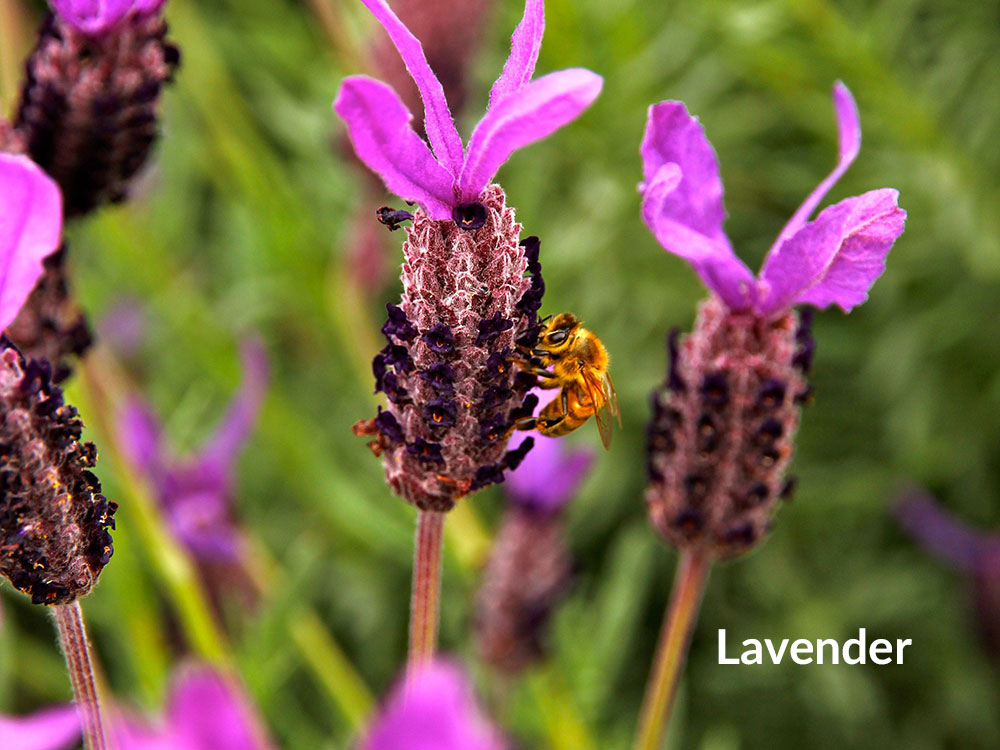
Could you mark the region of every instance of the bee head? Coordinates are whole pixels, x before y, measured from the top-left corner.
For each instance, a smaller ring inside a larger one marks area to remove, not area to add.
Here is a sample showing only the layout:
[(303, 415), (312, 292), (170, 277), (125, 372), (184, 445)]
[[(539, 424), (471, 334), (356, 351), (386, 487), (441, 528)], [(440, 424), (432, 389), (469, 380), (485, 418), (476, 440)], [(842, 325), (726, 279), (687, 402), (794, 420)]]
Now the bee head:
[(561, 313), (548, 321), (539, 336), (533, 352), (536, 356), (551, 355), (556, 355), (571, 348), (577, 331), (582, 323), (570, 313)]

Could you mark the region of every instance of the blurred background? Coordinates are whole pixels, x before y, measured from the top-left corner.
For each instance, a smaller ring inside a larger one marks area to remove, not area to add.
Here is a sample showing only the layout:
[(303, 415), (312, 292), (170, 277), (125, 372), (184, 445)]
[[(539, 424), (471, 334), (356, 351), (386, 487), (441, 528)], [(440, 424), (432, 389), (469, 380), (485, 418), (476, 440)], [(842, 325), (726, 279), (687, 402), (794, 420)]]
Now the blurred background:
[[(1000, 616), (976, 604), (973, 580), (933, 558), (899, 528), (890, 507), (907, 482), (924, 486), (954, 515), (989, 532), (1000, 524), (1000, 24), (1000, 5), (959, 0), (789, 0), (688, 2), (549, 0), (539, 73), (581, 65), (605, 76), (604, 94), (577, 122), (514, 156), (498, 177), (528, 234), (540, 235), (547, 293), (541, 313), (576, 312), (608, 345), (625, 424), (609, 453), (602, 452), (568, 512), (576, 582), (555, 620), (549, 663), (514, 680), (500, 681), (475, 660), (469, 637), (478, 573), (504, 503), (499, 487), (474, 495), (448, 524), (441, 648), (466, 660), (486, 705), (523, 747), (628, 748), (677, 555), (649, 529), (644, 510), (644, 433), (650, 392), (665, 378), (665, 334), (673, 326), (688, 330), (704, 290), (686, 264), (662, 251), (640, 220), (635, 186), (641, 175), (638, 148), (649, 103), (680, 98), (701, 119), (721, 161), (730, 238), (754, 269), (786, 220), (835, 162), (836, 135), (829, 90), (841, 78), (859, 101), (863, 133), (861, 156), (825, 202), (885, 186), (898, 188), (909, 222), (867, 304), (847, 316), (833, 309), (816, 315), (815, 403), (805, 412), (792, 470), (800, 484), (770, 538), (748, 557), (713, 569), (668, 741), (673, 748), (1000, 748), (1000, 659), (984, 645), (976, 618)], [(241, 582), (221, 584), (163, 535), (149, 486), (104, 443), (98, 472), (109, 496), (120, 503), (114, 558), (84, 606), (109, 685), (121, 702), (156, 715), (161, 709), (173, 666), (187, 656), (234, 664), (275, 743), (286, 748), (345, 748), (404, 662), (414, 514), (383, 482), (381, 467), (349, 427), (375, 412), (370, 360), (379, 347), (385, 302), (398, 300), (401, 235), (375, 225), (374, 209), (401, 201), (378, 190), (346, 153), (331, 103), (345, 74), (377, 71), (382, 34), (360, 3), (346, 0), (170, 0), (165, 13), (184, 62), (165, 98), (163, 138), (133, 201), (69, 228), (71, 277), (117, 375), (102, 386), (113, 403), (135, 392), (149, 402), (178, 456), (208, 439), (242, 378), (239, 341), (258, 334), (270, 360), (271, 378), (258, 423), (236, 465), (232, 501), (251, 552)], [(0, 713), (22, 713), (69, 698), (68, 681), (44, 611), (0, 586)], [(466, 136), (481, 114), (523, 8), (518, 0), (483, 0), (456, 11), (411, 24), (433, 59), (436, 43), (476, 40), (458, 73), (468, 93), (459, 128)], [(730, 638), (852, 638), (861, 626), (873, 637), (913, 639), (902, 666), (717, 665), (716, 632), (726, 627)], [(45, 4), (35, 0), (5, 0), (0, 55), (4, 112), (8, 113)], [(100, 442), (101, 401), (77, 374), (67, 388)], [(587, 426), (565, 440), (599, 449), (597, 429)]]

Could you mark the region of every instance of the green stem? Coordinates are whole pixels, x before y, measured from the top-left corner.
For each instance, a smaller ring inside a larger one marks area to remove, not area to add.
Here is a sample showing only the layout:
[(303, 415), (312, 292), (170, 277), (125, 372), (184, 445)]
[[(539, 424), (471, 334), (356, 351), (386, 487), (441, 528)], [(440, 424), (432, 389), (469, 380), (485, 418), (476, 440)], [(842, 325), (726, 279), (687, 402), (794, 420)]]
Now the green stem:
[(443, 529), (445, 514), (432, 511), (418, 510), (411, 604), (409, 655), (408, 665), (410, 669), (426, 665), (433, 657), (436, 650), (437, 640)]
[(72, 685), (76, 705), (83, 729), (85, 748), (89, 750), (107, 750), (109, 746), (96, 685), (81, 608), (78, 600), (71, 603), (52, 607), (62, 648), (64, 653)]
[(665, 618), (645, 695), (634, 750), (660, 750), (683, 667), (707, 578), (710, 562), (703, 552), (684, 550), (679, 560), (671, 598)]

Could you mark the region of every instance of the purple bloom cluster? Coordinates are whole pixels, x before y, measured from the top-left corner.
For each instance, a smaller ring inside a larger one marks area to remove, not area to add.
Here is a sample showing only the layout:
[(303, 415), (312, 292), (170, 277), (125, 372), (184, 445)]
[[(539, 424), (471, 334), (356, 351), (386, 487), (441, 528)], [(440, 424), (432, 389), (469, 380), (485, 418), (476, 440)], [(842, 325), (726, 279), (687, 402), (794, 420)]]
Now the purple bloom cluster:
[[(544, 29), (543, 2), (529, 0), (512, 40), (512, 52), (490, 95), (490, 107), (464, 148), (455, 127), (440, 83), (429, 67), (420, 44), (382, 0), (363, 0), (388, 33), (416, 83), (424, 104), (428, 146), (409, 125), (412, 117), (391, 87), (360, 75), (345, 79), (335, 104), (360, 159), (382, 177), (390, 189), (417, 204), (404, 246), (402, 304), (387, 306), (389, 317), (383, 329), (388, 344), (372, 361), (377, 391), (385, 392), (389, 405), (372, 420), (355, 427), (360, 434), (377, 435), (372, 449), (383, 454), (388, 483), (403, 497), (425, 510), (447, 510), (464, 494), (503, 480), (504, 471), (516, 467), (532, 445), (528, 440), (512, 452), (505, 447), (514, 419), (531, 410), (538, 400), (524, 398), (535, 378), (519, 377), (511, 363), (518, 340), (531, 340), (538, 330), (538, 314), (543, 290), (536, 237), (519, 242), (520, 229), (501, 189), (488, 182), (513, 151), (545, 136), (578, 116), (600, 92), (601, 78), (586, 70), (566, 70), (531, 81)], [(397, 214), (382, 211), (379, 217), (395, 226)]]
[(673, 334), (667, 344), (672, 359), (664, 388), (654, 394), (654, 417), (649, 429), (649, 485), (647, 500), (653, 525), (670, 542), (681, 547), (702, 547), (719, 558), (744, 553), (767, 533), (777, 502), (792, 489), (782, 478), (790, 458), (801, 405), (811, 394), (804, 380), (815, 348), (806, 315), (800, 319), (792, 306), (805, 303), (821, 308), (836, 304), (846, 311), (866, 300), (868, 291), (884, 268), (886, 255), (903, 229), (905, 214), (898, 206), (895, 189), (874, 190), (827, 207), (811, 222), (808, 217), (856, 157), (860, 146), (860, 126), (856, 106), (847, 88), (838, 82), (832, 91), (840, 137), (839, 160), (833, 172), (810, 194), (779, 234), (757, 278), (737, 259), (722, 226), (725, 215), (716, 156), (698, 121), (678, 101), (652, 105), (641, 150), (645, 177), (641, 185), (643, 218), (663, 247), (688, 261), (713, 294), (700, 308), (693, 333), (680, 340)]

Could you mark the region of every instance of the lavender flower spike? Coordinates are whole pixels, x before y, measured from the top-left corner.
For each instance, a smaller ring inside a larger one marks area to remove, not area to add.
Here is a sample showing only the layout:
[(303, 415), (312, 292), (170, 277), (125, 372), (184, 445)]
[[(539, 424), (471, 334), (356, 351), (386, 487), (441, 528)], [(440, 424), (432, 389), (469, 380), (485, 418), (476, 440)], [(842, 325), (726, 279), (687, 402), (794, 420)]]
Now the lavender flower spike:
[(809, 330), (810, 313), (799, 316), (793, 308), (801, 303), (823, 308), (835, 303), (846, 312), (866, 300), (869, 289), (884, 269), (886, 255), (903, 229), (906, 213), (898, 207), (896, 190), (879, 189), (841, 201), (808, 220), (822, 199), (857, 156), (860, 144), (860, 125), (854, 99), (839, 81), (832, 92), (839, 133), (839, 158), (835, 168), (806, 199), (780, 233), (756, 278), (734, 253), (722, 226), (725, 215), (717, 158), (698, 121), (677, 101), (652, 105), (642, 146), (644, 181), (640, 186), (643, 219), (665, 249), (687, 260), (714, 294), (700, 306), (694, 331), (682, 340), (674, 332), (668, 341), (671, 363), (664, 387), (654, 395), (654, 417), (649, 428), (649, 482), (647, 501), (654, 526), (668, 541), (680, 547), (702, 549), (715, 558), (742, 554), (759, 541), (770, 527), (776, 504), (793, 486), (782, 478), (790, 459), (801, 406), (811, 395), (805, 381), (815, 346)]
[(75, 706), (70, 704), (44, 709), (25, 717), (0, 716), (0, 747), (21, 750), (70, 750), (77, 747), (81, 732), (79, 719)]
[(244, 381), (215, 432), (197, 455), (184, 459), (176, 459), (164, 444), (161, 427), (149, 408), (136, 399), (127, 405), (119, 420), (119, 427), (130, 462), (151, 481), (172, 530), (198, 560), (205, 562), (239, 562), (241, 539), (232, 517), (233, 469), (240, 450), (251, 432), (268, 383), (268, 366), (265, 352), (257, 340), (249, 339), (242, 346)]
[(362, 0), (388, 33), (404, 61), (419, 90), (425, 108), (425, 127), (430, 148), (409, 125), (412, 116), (395, 91), (384, 83), (364, 76), (351, 76), (344, 81), (333, 108), (347, 124), (348, 134), (360, 159), (383, 178), (388, 188), (403, 198), (420, 204), (431, 219), (443, 220), (454, 219), (463, 229), (476, 230), (486, 221), (482, 194), (494, 175), (514, 151), (545, 137), (576, 118), (601, 93), (602, 77), (583, 69), (567, 69), (531, 81), (539, 51), (544, 27), (543, 0), (527, 0), (522, 20), (512, 36), (512, 50), (502, 73), (492, 88), (488, 110), (476, 127), (465, 149), (457, 131), (441, 85), (427, 62), (420, 44), (383, 0)]
[(374, 722), (362, 746), (364, 750), (502, 750), (505, 745), (497, 731), (481, 713), (464, 676), (458, 668), (449, 662), (438, 661), (409, 673), (405, 679), (395, 688)]

